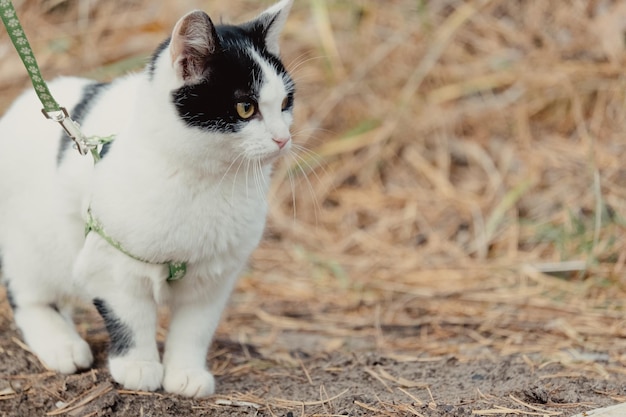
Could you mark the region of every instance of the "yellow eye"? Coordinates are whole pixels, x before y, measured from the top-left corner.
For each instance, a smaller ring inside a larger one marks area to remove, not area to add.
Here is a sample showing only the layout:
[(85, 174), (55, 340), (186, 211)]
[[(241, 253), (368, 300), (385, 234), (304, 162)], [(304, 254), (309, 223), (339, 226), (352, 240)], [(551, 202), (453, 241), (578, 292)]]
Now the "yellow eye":
[(256, 109), (254, 104), (250, 102), (240, 102), (236, 104), (236, 109), (239, 116), (243, 119), (247, 119), (251, 117), (255, 114)]
[(288, 96), (283, 99), (281, 107), (281, 110), (284, 111), (289, 107), (291, 101), (289, 96)]

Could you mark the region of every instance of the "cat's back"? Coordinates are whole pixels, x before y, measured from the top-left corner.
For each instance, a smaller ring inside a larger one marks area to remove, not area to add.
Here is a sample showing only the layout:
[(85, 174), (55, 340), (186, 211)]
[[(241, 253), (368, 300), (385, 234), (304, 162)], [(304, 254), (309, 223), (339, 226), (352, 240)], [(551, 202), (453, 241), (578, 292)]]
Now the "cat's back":
[[(20, 171), (30, 170), (32, 176), (37, 174), (31, 171), (36, 168), (40, 171), (47, 171), (56, 165), (56, 151), (59, 147), (62, 136), (62, 130), (58, 124), (46, 119), (41, 112), (42, 106), (33, 90), (29, 89), (17, 98), (0, 120), (0, 173), (4, 174), (19, 175)], [(56, 100), (68, 109), (72, 109), (81, 99), (85, 87), (90, 84), (91, 80), (73, 77), (61, 77), (50, 83), (49, 86)], [(5, 176), (0, 174), (0, 178)]]
[[(0, 143), (4, 146), (19, 137), (36, 132), (45, 135), (59, 136), (59, 126), (45, 119), (41, 111), (42, 105), (32, 88), (29, 88), (17, 98), (0, 119), (0, 132), (2, 132)], [(49, 83), (49, 87), (57, 102), (68, 109), (72, 108), (81, 100), (85, 87), (95, 81), (76, 77), (60, 77)]]
[[(55, 180), (60, 171), (73, 175), (80, 175), (86, 169), (92, 169), (93, 163), (90, 156), (81, 156), (73, 149), (73, 145), (59, 124), (45, 118), (41, 112), (42, 105), (33, 90), (29, 89), (19, 97), (0, 119), (0, 191), (4, 195), (10, 191), (48, 183)], [(132, 76), (120, 78), (111, 83), (102, 83), (89, 79), (73, 77), (60, 77), (49, 83), (49, 89), (58, 103), (69, 111), (72, 118), (80, 124), (83, 132), (86, 136), (95, 135), (108, 136), (116, 134), (127, 121), (136, 82)]]

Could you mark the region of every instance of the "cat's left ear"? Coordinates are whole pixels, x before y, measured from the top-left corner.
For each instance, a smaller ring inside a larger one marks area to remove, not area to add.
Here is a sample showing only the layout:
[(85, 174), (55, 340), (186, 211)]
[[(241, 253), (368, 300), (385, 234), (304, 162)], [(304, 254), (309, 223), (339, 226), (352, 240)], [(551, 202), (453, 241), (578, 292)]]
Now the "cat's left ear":
[(247, 24), (255, 32), (264, 38), (266, 47), (269, 52), (277, 56), (278, 56), (280, 51), (279, 44), (279, 37), (282, 30), (287, 19), (288, 15), (293, 3), (293, 0), (282, 0), (266, 10), (254, 20)]
[(178, 75), (183, 81), (191, 83), (199, 81), (203, 76), (209, 58), (211, 54), (215, 53), (219, 46), (218, 36), (215, 28), (209, 16), (204, 12), (199, 10), (195, 10), (182, 17), (174, 27), (170, 43), (170, 52), (172, 64)]

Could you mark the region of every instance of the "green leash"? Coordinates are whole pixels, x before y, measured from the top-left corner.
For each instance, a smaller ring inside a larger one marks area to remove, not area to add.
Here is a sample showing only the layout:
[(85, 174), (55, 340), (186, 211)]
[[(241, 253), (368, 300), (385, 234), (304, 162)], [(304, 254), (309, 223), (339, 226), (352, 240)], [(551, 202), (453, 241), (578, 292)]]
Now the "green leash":
[[(100, 160), (100, 150), (101, 146), (112, 141), (115, 136), (103, 137), (94, 136), (87, 138), (81, 130), (78, 124), (70, 116), (66, 109), (58, 104), (52, 95), (42, 75), (29, 42), (21, 25), (14, 7), (10, 0), (0, 0), (0, 17), (14, 46), (28, 73), (35, 91), (43, 107), (42, 112), (46, 118), (58, 122), (75, 144), (76, 148), (82, 156), (91, 153), (95, 164)], [(133, 259), (146, 263), (151, 263), (136, 256), (127, 251), (118, 241), (106, 234), (102, 225), (92, 216), (91, 209), (87, 209), (89, 218), (86, 227), (86, 234), (93, 231), (99, 234), (105, 241), (118, 250)], [(173, 281), (184, 277), (187, 267), (186, 262), (167, 262), (159, 264), (168, 266), (169, 273), (167, 281)]]
[(17, 17), (16, 12), (10, 0), (0, 0), (0, 15), (9, 36), (13, 44), (30, 76), (35, 91), (44, 107), (46, 113), (63, 111), (61, 107), (55, 100), (49, 90), (43, 78), (38, 65), (33, 55), (32, 49), (27, 39), (23, 29)]
[(43, 106), (42, 112), (46, 118), (58, 122), (74, 142), (78, 151), (81, 155), (85, 155), (92, 149), (97, 148), (100, 143), (88, 139), (81, 131), (77, 123), (72, 120), (66, 109), (58, 104), (52, 95), (42, 75), (29, 42), (20, 23), (12, 3), (10, 0), (0, 0), (0, 16), (9, 36), (27, 71), (35, 91)]

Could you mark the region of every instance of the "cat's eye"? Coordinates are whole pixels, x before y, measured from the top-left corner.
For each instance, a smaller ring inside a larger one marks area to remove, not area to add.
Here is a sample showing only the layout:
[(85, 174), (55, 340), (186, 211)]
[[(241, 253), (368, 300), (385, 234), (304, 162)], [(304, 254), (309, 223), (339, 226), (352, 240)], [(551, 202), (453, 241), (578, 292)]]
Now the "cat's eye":
[(290, 106), (292, 98), (290, 97), (292, 96), (286, 96), (283, 100), (281, 106), (281, 110), (284, 111)]
[(239, 116), (243, 119), (248, 119), (254, 115), (256, 111), (256, 108), (254, 104), (250, 102), (240, 102), (236, 104), (236, 110)]

